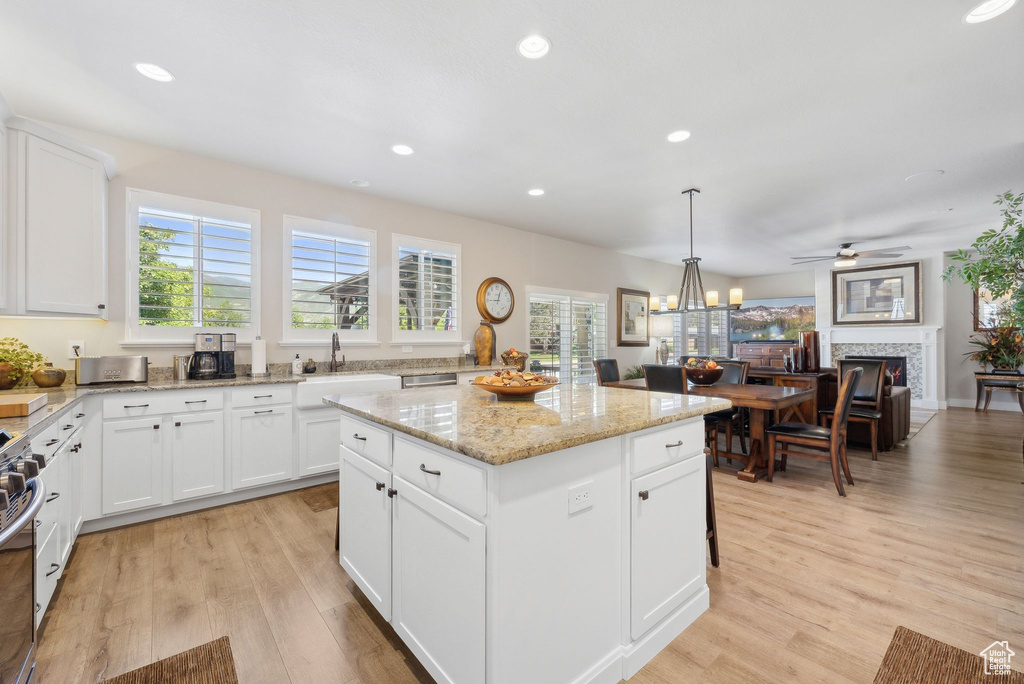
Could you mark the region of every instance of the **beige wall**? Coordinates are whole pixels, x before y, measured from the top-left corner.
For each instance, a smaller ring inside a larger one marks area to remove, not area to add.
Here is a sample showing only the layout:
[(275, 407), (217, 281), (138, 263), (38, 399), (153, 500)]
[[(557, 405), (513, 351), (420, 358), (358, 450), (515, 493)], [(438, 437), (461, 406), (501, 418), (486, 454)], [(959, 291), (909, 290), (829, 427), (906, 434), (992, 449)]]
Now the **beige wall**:
[(811, 270), (797, 271), (792, 272), (760, 276), (746, 277), (738, 279), (735, 286), (743, 289), (744, 299), (765, 299), (795, 297), (815, 296), (815, 272)]
[[(326, 343), (319, 348), (281, 346), (283, 303), (283, 215), (288, 214), (370, 228), (378, 233), (378, 347), (353, 347), (343, 350), (349, 359), (453, 356), (463, 353), (461, 346), (415, 346), (412, 353), (403, 353), (401, 344), (391, 345), (391, 237), (394, 232), (462, 244), (463, 265), (462, 339), (470, 340), (478, 322), (475, 301), (476, 288), (486, 276), (500, 276), (511, 284), (518, 302), (510, 320), (496, 327), (499, 347), (527, 347), (526, 285), (603, 293), (609, 295), (609, 353), (624, 365), (654, 360), (654, 348), (615, 348), (615, 287), (634, 288), (664, 294), (678, 290), (683, 268), (651, 261), (370, 195), (103, 135), (55, 126), (59, 130), (115, 156), (120, 174), (109, 184), (109, 321), (0, 318), (0, 336), (17, 336), (60, 366), (74, 366), (67, 358), (67, 340), (86, 340), (88, 355), (145, 353), (155, 365), (169, 365), (172, 354), (186, 352), (186, 348), (124, 348), (126, 296), (126, 188), (138, 188), (258, 209), (261, 213), (261, 335), (267, 340), (269, 361), (285, 362), (296, 353), (319, 360), (330, 358)], [(733, 280), (705, 272), (706, 288), (726, 291)], [(248, 363), (248, 350), (241, 350), (237, 361)]]

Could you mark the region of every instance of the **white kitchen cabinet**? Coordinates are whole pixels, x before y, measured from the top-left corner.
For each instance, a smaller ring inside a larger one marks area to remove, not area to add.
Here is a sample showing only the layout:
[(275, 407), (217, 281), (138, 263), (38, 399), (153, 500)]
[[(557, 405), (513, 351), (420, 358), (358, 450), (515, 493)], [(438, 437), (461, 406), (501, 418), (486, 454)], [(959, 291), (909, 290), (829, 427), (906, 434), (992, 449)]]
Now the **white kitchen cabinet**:
[(8, 149), (11, 156), (7, 201), (10, 206), (8, 231), (13, 231), (15, 248), (11, 254), (4, 255), (3, 270), (15, 274), (5, 309), (7, 313), (31, 315), (68, 315), (107, 318), (107, 182), (116, 172), (111, 157), (27, 119), (16, 117), (8, 121)]
[(391, 618), (392, 572), (392, 499), (389, 495), (391, 484), (391, 473), (342, 445), (340, 451), (339, 513), (340, 517), (339, 540), (341, 565), (386, 620)]
[(256, 486), (289, 479), (293, 476), (293, 408), (289, 405), (263, 408), (234, 409), (232, 419), (231, 453), (232, 481), (234, 489)]
[(302, 411), (298, 411), (298, 476), (302, 477), (337, 470), (339, 465), (337, 449), (340, 440), (341, 420), (339, 411), (332, 408)]
[(108, 515), (162, 504), (162, 466), (163, 432), (159, 416), (103, 423), (102, 460), (102, 513)]
[[(74, 437), (65, 442), (57, 452), (52, 465), (56, 471), (55, 476), (46, 481), (51, 488), (47, 500), (47, 505), (54, 505), (57, 525), (55, 532), (58, 536), (58, 559), (62, 566), (69, 556), (74, 537), (72, 514), (73, 500), (75, 496), (72, 490), (72, 460), (76, 453)], [(47, 468), (43, 472), (50, 472), (52, 468)]]
[(456, 684), (473, 684), (485, 681), (485, 526), (396, 476), (392, 482), (397, 495), (393, 498), (392, 555), (392, 626), (434, 678), (441, 682)]
[(85, 437), (85, 430), (80, 428), (71, 438), (72, 445), (69, 456), (68, 469), (70, 479), (68, 489), (70, 497), (69, 501), (70, 523), (73, 543), (77, 537), (84, 519), (84, 494), (83, 485), (84, 463), (86, 456), (85, 451), (89, 448), (89, 444)]
[(639, 638), (704, 587), (706, 570), (705, 541), (705, 458), (701, 454), (632, 480), (631, 527), (631, 634), (634, 639)]
[(223, 412), (207, 412), (203, 413), (175, 415), (171, 417), (169, 427), (171, 448), (172, 495), (174, 502), (223, 492), (225, 480), (224, 419)]
[(61, 563), (59, 555), (59, 535), (56, 529), (51, 526), (37, 528), (37, 546), (35, 566), (36, 626), (38, 627), (45, 613), (61, 573)]

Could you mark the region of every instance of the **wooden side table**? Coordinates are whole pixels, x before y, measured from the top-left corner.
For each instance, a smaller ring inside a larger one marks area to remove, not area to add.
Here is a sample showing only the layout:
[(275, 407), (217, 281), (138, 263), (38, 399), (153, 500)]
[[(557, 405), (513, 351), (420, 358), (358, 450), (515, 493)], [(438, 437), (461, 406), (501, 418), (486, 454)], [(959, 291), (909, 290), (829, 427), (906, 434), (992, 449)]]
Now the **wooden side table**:
[[(976, 410), (988, 411), (993, 391), (1006, 391), (1015, 393), (1020, 407), (1024, 413), (1024, 374), (1017, 372), (976, 371)], [(985, 399), (983, 410), (981, 406), (983, 394)]]

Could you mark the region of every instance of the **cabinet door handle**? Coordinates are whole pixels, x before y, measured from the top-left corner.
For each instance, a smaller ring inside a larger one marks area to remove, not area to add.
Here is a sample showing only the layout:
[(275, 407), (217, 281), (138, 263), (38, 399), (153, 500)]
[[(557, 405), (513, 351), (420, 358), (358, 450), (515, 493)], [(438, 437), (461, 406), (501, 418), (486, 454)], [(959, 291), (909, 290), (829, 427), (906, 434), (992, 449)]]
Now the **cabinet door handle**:
[(398, 493), (396, 489), (392, 488), (388, 488), (387, 492), (389, 497), (390, 498), (394, 498), (397, 494)]
[(45, 446), (52, 446), (56, 444), (61, 440), (58, 439), (51, 439), (45, 443)]
[(649, 496), (649, 494), (648, 490), (640, 490), (638, 493), (639, 498), (644, 501), (648, 500)]
[(679, 440), (678, 442), (671, 444), (666, 444), (665, 446), (667, 449), (672, 448), (679, 447), (683, 445), (683, 440)]
[(104, 304), (99, 304), (98, 303), (97, 308), (101, 310), (105, 310), (106, 309), (106, 305)]
[(57, 563), (51, 563), (50, 567), (50, 571), (46, 573), (46, 577), (48, 577), (52, 575), (57, 572), (60, 568), (60, 565)]
[(154, 430), (158, 430), (160, 429), (160, 425), (158, 424), (154, 424), (153, 427)]
[(175, 422), (175, 427), (179, 427), (181, 426), (181, 422)]
[(267, 394), (265, 395), (254, 395), (253, 397), (254, 399), (265, 398), (272, 398), (274, 394)]
[(275, 409), (268, 409), (266, 410), (258, 410), (253, 413), (255, 414), (260, 414), (273, 413)]
[(203, 399), (205, 400), (195, 400), (187, 401), (183, 402), (187, 405), (188, 404), (194, 404), (205, 403), (209, 400)]
[(53, 492), (50, 496), (46, 498), (45, 502), (48, 503), (53, 501), (59, 498), (60, 496), (60, 492)]
[(436, 470), (427, 469), (425, 465), (421, 463), (419, 467), (420, 471), (427, 474), (440, 476), (442, 471)]
[(126, 409), (137, 408), (145, 408), (149, 407), (149, 403), (145, 404), (133, 405), (125, 405), (122, 407)]
[(381, 482), (376, 482), (376, 489), (377, 491), (381, 491), (386, 487), (385, 483)]
[(36, 602), (35, 605), (35, 612), (37, 613), (41, 610), (41, 606), (42, 607), (40, 603)]
[(357, 433), (355, 433), (354, 435), (353, 433), (353, 438), (360, 441), (367, 441), (367, 438), (364, 436), (362, 436)]

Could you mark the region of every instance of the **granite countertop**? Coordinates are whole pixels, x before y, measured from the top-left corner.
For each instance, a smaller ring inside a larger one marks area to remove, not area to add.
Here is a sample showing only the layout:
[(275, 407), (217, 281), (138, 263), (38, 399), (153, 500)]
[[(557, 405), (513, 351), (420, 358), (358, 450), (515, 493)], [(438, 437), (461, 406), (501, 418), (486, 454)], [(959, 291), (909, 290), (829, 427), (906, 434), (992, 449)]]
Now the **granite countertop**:
[(329, 375), (338, 375), (342, 376), (371, 374), (404, 377), (455, 373), (459, 374), (466, 373), (477, 373), (483, 375), (488, 375), (505, 367), (502, 363), (481, 366), (432, 366), (397, 368), (382, 368), (378, 369), (368, 368), (347, 370), (345, 369), (333, 372), (321, 372), (300, 376), (302, 378), (311, 376), (318, 377)]
[(493, 394), (467, 384), (462, 385), (326, 397), (323, 401), (348, 413), (492, 465), (500, 465), (726, 409), (732, 405), (728, 400), (692, 395), (679, 395), (567, 384), (539, 393), (534, 402), (498, 402)]

